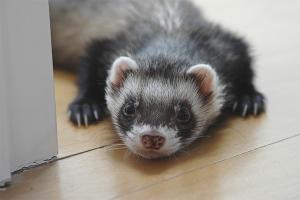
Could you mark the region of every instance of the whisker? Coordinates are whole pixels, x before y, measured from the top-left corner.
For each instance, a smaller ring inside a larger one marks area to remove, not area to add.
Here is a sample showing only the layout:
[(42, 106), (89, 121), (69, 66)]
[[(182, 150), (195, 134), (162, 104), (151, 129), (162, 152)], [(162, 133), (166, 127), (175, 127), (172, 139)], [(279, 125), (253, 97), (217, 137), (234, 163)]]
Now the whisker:
[(124, 155), (124, 160), (129, 157), (132, 153), (132, 151), (128, 148)]
[(229, 126), (222, 124), (214, 124), (213, 127), (214, 125), (222, 127), (223, 126), (227, 128), (231, 128), (230, 129), (235, 131), (241, 135), (246, 141), (248, 141), (246, 137), (239, 131)]
[(179, 161), (175, 154), (172, 154), (172, 158), (173, 157), (178, 161)]

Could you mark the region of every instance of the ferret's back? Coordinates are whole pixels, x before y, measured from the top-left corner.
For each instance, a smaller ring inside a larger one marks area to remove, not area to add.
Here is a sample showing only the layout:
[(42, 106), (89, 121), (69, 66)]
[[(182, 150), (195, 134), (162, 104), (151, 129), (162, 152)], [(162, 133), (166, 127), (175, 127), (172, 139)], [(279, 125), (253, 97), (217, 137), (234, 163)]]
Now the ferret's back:
[(142, 21), (150, 24), (154, 27), (159, 27), (159, 29), (168, 32), (184, 29), (186, 23), (196, 17), (200, 17), (199, 11), (189, 1), (175, 0), (166, 0), (144, 1), (136, 0), (132, 1), (126, 0), (88, 0), (84, 1), (78, 0), (71, 1), (65, 0), (49, 0), (50, 9), (52, 44), (54, 64), (72, 71), (76, 71), (80, 57), (84, 56), (84, 50), (86, 46), (92, 39), (113, 38), (119, 33), (128, 29), (128, 27)]

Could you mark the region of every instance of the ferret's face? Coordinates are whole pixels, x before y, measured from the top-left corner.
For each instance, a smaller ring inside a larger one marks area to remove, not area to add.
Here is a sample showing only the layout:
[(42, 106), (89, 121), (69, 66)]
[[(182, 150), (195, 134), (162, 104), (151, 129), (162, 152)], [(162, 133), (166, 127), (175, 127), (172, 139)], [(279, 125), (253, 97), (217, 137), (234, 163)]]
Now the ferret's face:
[(170, 77), (151, 74), (136, 68), (125, 74), (122, 68), (122, 75), (118, 77), (122, 82), (118, 82), (112, 79), (108, 81), (107, 96), (107, 104), (112, 116), (112, 120), (120, 137), (132, 152), (146, 158), (151, 159), (168, 156), (187, 146), (202, 134), (205, 129), (213, 122), (220, 111), (220, 107), (211, 108), (214, 98), (212, 92), (200, 95), (199, 90), (198, 83), (193, 75), (190, 75), (185, 72), (181, 72)]

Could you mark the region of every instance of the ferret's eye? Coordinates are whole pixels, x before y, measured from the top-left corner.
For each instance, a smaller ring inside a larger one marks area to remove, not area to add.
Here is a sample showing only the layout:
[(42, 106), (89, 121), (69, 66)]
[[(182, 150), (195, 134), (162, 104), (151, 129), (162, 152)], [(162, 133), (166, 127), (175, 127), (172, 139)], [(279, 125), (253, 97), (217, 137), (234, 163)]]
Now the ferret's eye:
[(181, 122), (185, 122), (189, 121), (190, 117), (190, 115), (187, 109), (186, 108), (182, 108), (179, 112), (177, 116), (177, 119)]
[(125, 116), (131, 116), (135, 114), (135, 108), (133, 104), (129, 103), (130, 104), (127, 104), (124, 108), (123, 112)]

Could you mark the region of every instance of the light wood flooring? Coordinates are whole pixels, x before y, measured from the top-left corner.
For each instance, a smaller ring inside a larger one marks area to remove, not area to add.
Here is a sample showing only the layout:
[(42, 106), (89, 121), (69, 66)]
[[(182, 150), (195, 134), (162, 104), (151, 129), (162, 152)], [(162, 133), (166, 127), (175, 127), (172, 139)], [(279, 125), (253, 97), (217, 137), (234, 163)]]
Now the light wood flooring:
[(237, 116), (233, 116), (209, 132), (210, 137), (202, 138), (179, 155), (168, 159), (154, 160), (142, 159), (128, 154), (127, 149), (122, 146), (114, 146), (108, 145), (114, 142), (114, 134), (109, 118), (97, 125), (93, 125), (88, 128), (78, 128), (69, 122), (66, 113), (67, 106), (76, 95), (75, 76), (58, 70), (54, 71), (57, 113), (59, 152), (57, 161), (22, 172), (13, 174), (12, 179), (12, 185), (0, 193), (0, 200), (9, 199), (250, 199), (300, 199), (300, 38), (300, 0), (288, 0), (284, 1), (276, 0), (204, 0), (197, 2), (203, 9), (207, 17), (245, 36), (253, 47), (253, 53), (256, 58), (255, 66), (257, 75), (256, 84), (268, 99), (268, 106), (267, 113), (254, 117), (241, 118)]

